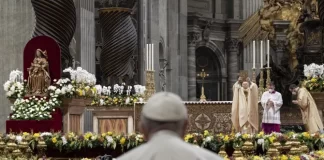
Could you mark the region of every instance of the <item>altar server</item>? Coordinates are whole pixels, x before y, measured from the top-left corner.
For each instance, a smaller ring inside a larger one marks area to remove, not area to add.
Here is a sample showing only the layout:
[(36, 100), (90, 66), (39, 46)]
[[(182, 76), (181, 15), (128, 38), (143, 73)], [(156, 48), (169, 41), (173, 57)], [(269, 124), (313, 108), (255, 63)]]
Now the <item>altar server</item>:
[(201, 148), (190, 144), (183, 141), (183, 139), (188, 122), (188, 116), (186, 107), (183, 103), (180, 97), (172, 93), (165, 92), (161, 92), (152, 96), (144, 106), (142, 112), (140, 123), (141, 133), (143, 133), (145, 138), (148, 142), (126, 153), (116, 160), (219, 160), (224, 159), (217, 155), (217, 154)]
[(313, 98), (306, 88), (300, 88), (294, 84), (292, 84), (291, 86), (290, 84), (289, 90), (293, 93), (291, 94), (296, 94), (297, 98), (297, 99), (292, 101), (292, 103), (297, 104), (300, 108), (302, 114), (303, 124), (304, 122), (306, 128), (310, 133), (314, 133), (319, 132), (323, 130), (323, 124), (320, 117), (316, 104)]
[(282, 96), (279, 92), (275, 91), (275, 87), (274, 83), (271, 83), (268, 87), (268, 91), (264, 92), (261, 98), (261, 103), (264, 110), (263, 113), (262, 123), (262, 127), (263, 131), (267, 134), (271, 134), (273, 132), (280, 132), (280, 123), (281, 125), (280, 116), (280, 109), (283, 103)]

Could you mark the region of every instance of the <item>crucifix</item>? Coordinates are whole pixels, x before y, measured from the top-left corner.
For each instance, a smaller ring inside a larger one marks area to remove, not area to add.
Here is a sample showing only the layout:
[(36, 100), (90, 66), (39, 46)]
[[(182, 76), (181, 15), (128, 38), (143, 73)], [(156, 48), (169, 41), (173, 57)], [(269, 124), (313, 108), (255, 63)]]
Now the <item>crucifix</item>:
[(201, 91), (200, 102), (206, 102), (206, 96), (204, 94), (204, 79), (210, 75), (205, 73), (207, 72), (204, 71), (204, 69), (202, 69), (202, 73), (201, 71), (197, 76), (202, 78), (202, 86)]

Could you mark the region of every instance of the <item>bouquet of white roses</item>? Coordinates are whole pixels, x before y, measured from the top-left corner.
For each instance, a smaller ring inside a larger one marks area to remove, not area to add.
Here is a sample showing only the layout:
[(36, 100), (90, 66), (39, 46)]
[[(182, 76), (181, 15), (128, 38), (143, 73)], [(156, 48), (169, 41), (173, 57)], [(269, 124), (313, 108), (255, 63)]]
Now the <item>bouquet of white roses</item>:
[(52, 100), (47, 101), (47, 97), (39, 98), (35, 97), (31, 97), (27, 99), (24, 99), (20, 98), (16, 100), (13, 106), (10, 107), (13, 112), (12, 116), (11, 114), (11, 119), (15, 119), (20, 120), (20, 119), (29, 120), (40, 120), (49, 119), (52, 117), (51, 114), (52, 111), (55, 111), (54, 106), (58, 105), (58, 101)]

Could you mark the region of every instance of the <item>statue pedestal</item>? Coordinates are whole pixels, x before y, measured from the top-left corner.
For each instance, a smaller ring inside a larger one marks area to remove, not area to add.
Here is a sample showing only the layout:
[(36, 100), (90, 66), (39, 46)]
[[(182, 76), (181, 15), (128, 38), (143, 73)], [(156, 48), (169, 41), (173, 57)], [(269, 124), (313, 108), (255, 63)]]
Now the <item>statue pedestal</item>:
[(52, 114), (52, 119), (50, 120), (43, 120), (39, 121), (35, 120), (7, 120), (6, 123), (6, 133), (12, 133), (31, 132), (35, 132), (33, 133), (42, 132), (58, 132), (62, 131), (62, 114), (61, 110), (57, 109)]
[(84, 128), (84, 112), (86, 107), (91, 104), (91, 99), (83, 98), (71, 98), (63, 100), (62, 108), (63, 116), (63, 131), (67, 133), (70, 132), (79, 133), (83, 133)]
[[(90, 106), (91, 102), (91, 99), (79, 98), (73, 98), (69, 99), (65, 99), (62, 106), (63, 116), (63, 124), (64, 132), (85, 133), (83, 132), (92, 131), (98, 133), (104, 133), (110, 131), (117, 133), (133, 133), (133, 119), (134, 113), (132, 107), (122, 106)], [(88, 129), (83, 127), (88, 126)]]

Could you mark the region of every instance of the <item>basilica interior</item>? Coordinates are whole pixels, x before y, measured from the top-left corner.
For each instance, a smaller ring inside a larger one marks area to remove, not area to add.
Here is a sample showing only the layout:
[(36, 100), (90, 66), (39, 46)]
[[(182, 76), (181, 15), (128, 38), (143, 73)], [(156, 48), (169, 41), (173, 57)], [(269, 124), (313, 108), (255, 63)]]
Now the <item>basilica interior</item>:
[[(220, 146), (226, 146), (224, 138), (218, 135), (234, 134), (233, 124), (231, 119), (235, 86), (244, 73), (249, 82), (257, 85), (258, 115), (260, 132), (264, 109), (260, 99), (272, 83), (276, 91), (282, 94), (281, 121), (281, 133), (291, 131), (305, 134), (309, 126), (304, 126), (303, 120), (305, 116), (294, 102), (299, 96), (292, 94), (291, 84), (307, 89), (316, 105), (322, 123), (324, 119), (324, 87), (323, 46), (324, 1), (318, 0), (53, 0), (49, 1), (35, 0), (0, 0), (0, 71), (1, 75), (0, 80), (4, 87), (0, 92), (0, 132), (10, 134), (34, 135), (28, 143), (33, 146), (30, 151), (22, 147), (14, 154), (15, 149), (3, 149), (7, 146), (15, 148), (16, 141), (6, 140), (0, 135), (0, 159), (5, 157), (4, 153), (10, 152), (10, 158), (22, 156), (26, 153), (43, 154), (49, 157), (55, 157), (57, 151), (64, 149), (64, 145), (53, 147), (55, 133), (87, 134), (92, 138), (96, 134), (118, 134), (116, 142), (109, 152), (115, 158), (122, 154), (125, 142), (128, 150), (137, 146), (139, 141), (133, 142), (130, 137), (139, 134), (139, 123), (142, 109), (148, 99), (156, 93), (164, 91), (179, 95), (188, 109), (188, 133), (209, 133), (221, 140), (214, 143), (217, 149), (209, 146), (210, 150), (224, 157), (246, 156), (248, 149), (242, 149), (242, 154), (234, 147), (231, 154)], [(313, 136), (311, 140), (290, 146), (289, 150), (300, 145), (305, 148), (306, 143), (314, 143), (309, 151), (321, 151), (324, 145), (324, 141)], [(52, 138), (37, 147), (34, 133), (50, 133)], [(93, 158), (107, 152), (99, 149), (83, 157)], [(277, 149), (272, 152), (287, 156), (289, 151)], [(296, 155), (309, 153), (307, 149), (289, 153)], [(249, 147), (248, 140), (243, 140), (241, 146)], [(66, 151), (61, 156), (70, 158), (71, 154)], [(122, 145), (120, 135), (131, 134), (124, 137)], [(261, 153), (257, 146), (254, 153)], [(80, 151), (74, 148), (74, 155)], [(98, 142), (96, 148), (102, 145)], [(257, 145), (257, 139), (253, 144)]]

